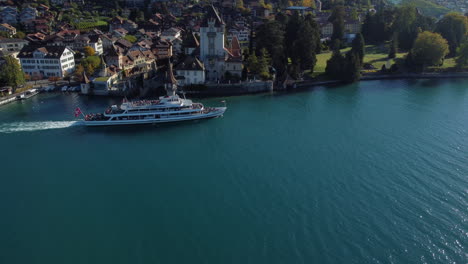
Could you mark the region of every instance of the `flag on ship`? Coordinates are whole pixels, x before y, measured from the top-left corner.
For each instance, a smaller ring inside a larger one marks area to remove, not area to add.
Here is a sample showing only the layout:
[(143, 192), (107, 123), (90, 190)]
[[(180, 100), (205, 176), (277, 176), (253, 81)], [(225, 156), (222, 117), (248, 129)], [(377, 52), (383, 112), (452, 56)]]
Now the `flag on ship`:
[(81, 113), (82, 115), (82, 112), (80, 108), (78, 107), (77, 107), (74, 112), (75, 116), (76, 117), (78, 117)]

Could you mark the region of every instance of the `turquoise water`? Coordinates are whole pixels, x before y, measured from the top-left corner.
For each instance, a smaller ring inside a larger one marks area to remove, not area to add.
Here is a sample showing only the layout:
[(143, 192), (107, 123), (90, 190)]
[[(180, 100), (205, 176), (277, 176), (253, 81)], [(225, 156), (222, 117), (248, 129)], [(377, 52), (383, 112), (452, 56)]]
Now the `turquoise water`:
[[(468, 80), (442, 81), (426, 80), (402, 81), (370, 81), (339, 88), (318, 88), (296, 93), (281, 93), (227, 98), (228, 110), (222, 118), (171, 125), (118, 128), (86, 128), (73, 123), (73, 110), (78, 105), (85, 111), (100, 111), (117, 100), (85, 97), (74, 94), (42, 94), (22, 103), (13, 103), (0, 108), (0, 264), (67, 263), (306, 263), (466, 263), (468, 242), (468, 136)], [(202, 101), (209, 106), (222, 105), (217, 98)]]

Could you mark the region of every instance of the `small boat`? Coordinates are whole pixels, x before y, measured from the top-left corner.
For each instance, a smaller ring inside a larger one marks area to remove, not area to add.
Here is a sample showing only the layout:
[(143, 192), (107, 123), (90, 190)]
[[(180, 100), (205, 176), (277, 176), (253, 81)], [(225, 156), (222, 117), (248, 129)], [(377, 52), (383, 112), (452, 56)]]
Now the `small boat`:
[(30, 90), (29, 90), (24, 93), (24, 98), (22, 99), (27, 99), (32, 97), (38, 94), (39, 92), (39, 90), (37, 89), (32, 89)]
[(150, 100), (130, 101), (124, 100), (120, 106), (114, 105), (110, 107), (103, 113), (83, 115), (79, 107), (75, 111), (75, 116), (84, 115), (84, 123), (87, 126), (101, 126), (124, 125), (147, 124), (164, 123), (203, 119), (213, 118), (218, 117), (223, 115), (228, 107), (206, 107), (200, 103), (194, 103), (190, 100), (181, 98), (177, 95), (159, 97), (159, 100)]
[(24, 100), (32, 97), (38, 94), (39, 92), (39, 90), (37, 89), (31, 89), (17, 96), (16, 97), (17, 100)]

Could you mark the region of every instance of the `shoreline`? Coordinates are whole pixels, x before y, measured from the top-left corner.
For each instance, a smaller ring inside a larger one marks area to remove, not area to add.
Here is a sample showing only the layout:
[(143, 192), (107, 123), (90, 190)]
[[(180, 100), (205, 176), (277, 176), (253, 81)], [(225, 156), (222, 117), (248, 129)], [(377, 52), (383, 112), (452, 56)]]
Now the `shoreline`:
[[(337, 80), (325, 80), (321, 81), (313, 80), (300, 80), (296, 81), (292, 81), (283, 88), (276, 86), (273, 89), (269, 88), (267, 90), (261, 89), (250, 90), (242, 88), (240, 89), (213, 89), (206, 91), (184, 91), (189, 96), (195, 98), (206, 98), (230, 96), (239, 96), (266, 93), (288, 91), (305, 89), (317, 86), (336, 85), (346, 85), (342, 82)], [(358, 81), (389, 80), (418, 79), (468, 79), (468, 72), (462, 72), (458, 73), (415, 73), (393, 74), (374, 74), (360, 77), (362, 78)], [(16, 95), (26, 92), (12, 94), (0, 99), (0, 106), (16, 101)], [(114, 97), (119, 96), (114, 94), (110, 94), (103, 97)]]
[[(462, 72), (458, 73), (415, 73), (393, 74), (383, 74), (362, 76), (358, 82), (364, 81), (383, 80), (391, 80), (414, 79), (464, 79), (464, 78), (468, 79), (468, 72)], [(336, 85), (343, 84), (343, 82), (336, 80), (318, 81), (308, 80), (303, 81), (296, 81), (288, 86), (296, 86), (294, 87), (290, 87), (281, 90), (300, 89), (313, 86), (326, 85)]]

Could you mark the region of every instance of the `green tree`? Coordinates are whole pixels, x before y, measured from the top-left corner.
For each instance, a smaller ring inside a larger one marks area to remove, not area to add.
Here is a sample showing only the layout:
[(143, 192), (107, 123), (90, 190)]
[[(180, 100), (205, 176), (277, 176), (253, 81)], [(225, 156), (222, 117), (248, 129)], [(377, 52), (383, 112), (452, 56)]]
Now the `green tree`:
[(361, 33), (360, 33), (356, 35), (356, 36), (353, 40), (352, 44), (352, 48), (351, 52), (355, 54), (359, 60), (360, 64), (363, 64), (363, 61), (365, 53), (365, 46), (364, 39)]
[(325, 71), (328, 76), (333, 79), (341, 79), (346, 69), (345, 68), (346, 60), (339, 50), (334, 50), (332, 56), (327, 62), (326, 68)]
[(433, 33), (428, 31), (423, 31), (425, 32), (420, 33), (414, 43), (414, 45), (411, 51), (411, 59), (414, 64), (422, 66), (423, 70), (425, 66), (437, 65), (441, 64), (446, 55), (448, 54), (449, 50), (448, 42), (441, 35), (437, 33)]
[(345, 26), (344, 21), (345, 11), (344, 6), (340, 5), (334, 7), (331, 16), (330, 15), (329, 20), (333, 25), (333, 32), (331, 38), (332, 43), (335, 39), (341, 40), (340, 41), (344, 38)]
[(270, 21), (261, 25), (256, 32), (255, 40), (257, 48), (261, 49), (265, 48), (272, 57), (272, 63), (273, 67), (281, 71), (284, 70), (286, 62), (286, 57), (284, 45), (284, 35), (285, 33), (284, 28), (279, 22), (275, 21)]
[(236, 7), (240, 9), (244, 9), (244, 4), (243, 0), (237, 0), (236, 3)]
[(17, 31), (17, 33), (13, 36), (16, 38), (23, 39), (27, 36), (26, 35), (25, 33), (21, 31)]
[(346, 54), (345, 63), (345, 69), (344, 73), (341, 78), (341, 80), (347, 83), (351, 83), (354, 82), (359, 81), (360, 77), (360, 73), (362, 65), (360, 61), (359, 54), (356, 53), (352, 51), (351, 51)]
[(390, 46), (388, 58), (396, 58), (396, 55), (398, 51), (398, 35), (396, 34), (395, 33), (390, 44)]
[(420, 32), (430, 30), (434, 27), (434, 19), (432, 18), (421, 15), (416, 7), (409, 5), (405, 5), (396, 9), (396, 14), (395, 21), (393, 24), (393, 28), (395, 32), (398, 32), (399, 48), (405, 50), (409, 50), (412, 48), (414, 41), (417, 37)]
[(271, 58), (267, 50), (267, 49), (264, 48), (260, 50), (260, 56), (258, 59), (258, 73), (262, 79), (266, 80), (271, 78), (271, 76), (269, 72), (269, 67), (271, 62)]
[(294, 51), (296, 59), (301, 70), (313, 70), (317, 60), (316, 57), (316, 53), (318, 48), (319, 42), (319, 33), (318, 28), (313, 28), (309, 22), (304, 22), (299, 29), (301, 33), (296, 43)]
[(450, 49), (450, 54), (455, 55), (457, 49), (463, 41), (467, 38), (468, 32), (468, 17), (463, 16), (462, 14), (456, 13), (447, 13), (436, 25), (436, 32), (440, 33), (444, 38), (448, 41)]
[(85, 47), (84, 48), (84, 52), (85, 56), (93, 56), (95, 55), (95, 51), (92, 47), (88, 46), (87, 46)]
[(132, 43), (134, 43), (138, 40), (137, 39), (135, 36), (131, 35), (127, 35), (123, 38), (126, 40)]
[(458, 69), (462, 69), (468, 66), (468, 40), (463, 43), (460, 46), (457, 50), (457, 52), (456, 65)]
[(1, 66), (0, 71), (0, 82), (4, 85), (13, 87), (13, 91), (16, 91), (16, 88), (21, 85), (25, 83), (25, 75), (21, 68), (21, 67), (19, 63), (16, 59), (11, 56), (6, 56), (5, 58), (4, 56), (5, 63)]
[(258, 59), (255, 53), (255, 51), (253, 51), (248, 57), (246, 61), (245, 62), (245, 66), (251, 74), (257, 74), (261, 71), (260, 70)]

